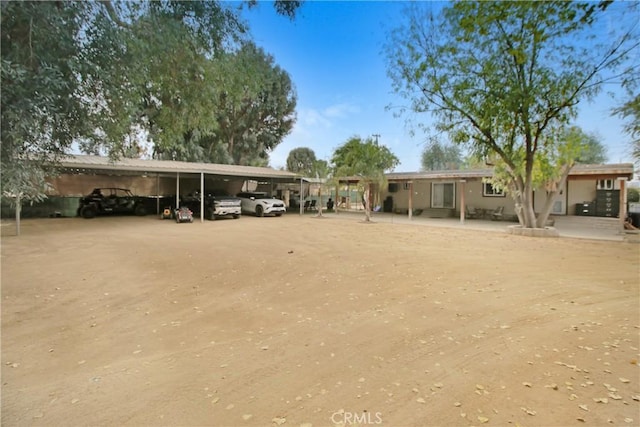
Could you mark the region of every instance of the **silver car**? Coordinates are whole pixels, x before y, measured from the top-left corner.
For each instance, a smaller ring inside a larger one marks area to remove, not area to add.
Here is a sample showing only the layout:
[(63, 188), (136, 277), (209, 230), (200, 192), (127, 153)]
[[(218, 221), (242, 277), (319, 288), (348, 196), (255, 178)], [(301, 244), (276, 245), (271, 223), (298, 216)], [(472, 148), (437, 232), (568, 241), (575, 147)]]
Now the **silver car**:
[(242, 192), (237, 194), (237, 197), (241, 199), (241, 205), (242, 213), (246, 213), (253, 214), (259, 217), (266, 215), (271, 215), (280, 216), (287, 211), (283, 201), (261, 192)]

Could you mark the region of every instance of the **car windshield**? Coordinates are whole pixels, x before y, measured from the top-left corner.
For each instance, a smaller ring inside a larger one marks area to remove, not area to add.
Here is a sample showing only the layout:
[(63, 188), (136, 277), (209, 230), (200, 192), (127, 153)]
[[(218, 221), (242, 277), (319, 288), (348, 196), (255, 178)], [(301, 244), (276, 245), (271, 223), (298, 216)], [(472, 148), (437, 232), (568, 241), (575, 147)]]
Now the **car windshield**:
[(271, 198), (265, 193), (241, 193), (237, 195), (239, 196), (237, 197), (249, 198), (260, 199)]

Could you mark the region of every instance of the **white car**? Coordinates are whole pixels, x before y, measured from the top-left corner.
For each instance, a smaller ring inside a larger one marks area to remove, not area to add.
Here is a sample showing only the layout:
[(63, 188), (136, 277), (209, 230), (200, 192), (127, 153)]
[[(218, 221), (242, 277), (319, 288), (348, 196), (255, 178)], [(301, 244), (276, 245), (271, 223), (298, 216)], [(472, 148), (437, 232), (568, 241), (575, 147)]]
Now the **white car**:
[(242, 213), (246, 213), (253, 214), (259, 217), (269, 214), (272, 214), (276, 216), (280, 216), (287, 211), (283, 201), (267, 195), (266, 193), (258, 192), (243, 192), (237, 194), (237, 197), (241, 199), (241, 205)]

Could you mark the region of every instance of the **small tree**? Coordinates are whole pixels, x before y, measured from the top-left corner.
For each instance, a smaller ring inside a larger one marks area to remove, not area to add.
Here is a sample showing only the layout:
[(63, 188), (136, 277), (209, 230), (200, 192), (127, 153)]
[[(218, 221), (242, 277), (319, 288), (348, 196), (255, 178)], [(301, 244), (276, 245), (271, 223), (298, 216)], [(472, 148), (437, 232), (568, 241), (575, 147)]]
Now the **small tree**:
[(386, 181), (384, 173), (392, 170), (398, 165), (399, 160), (387, 147), (380, 145), (375, 141), (370, 138), (363, 140), (358, 136), (353, 136), (341, 146), (335, 150), (331, 160), (334, 170), (335, 177), (344, 176), (358, 176), (364, 192), (365, 208), (365, 221), (369, 222), (371, 219), (371, 207), (369, 203), (372, 183), (382, 187)]
[(331, 181), (331, 170), (327, 161), (323, 160), (317, 160), (313, 163), (312, 170), (312, 176), (315, 176), (318, 182), (318, 202), (317, 209), (319, 218), (323, 216), (323, 210), (322, 189), (327, 183)]

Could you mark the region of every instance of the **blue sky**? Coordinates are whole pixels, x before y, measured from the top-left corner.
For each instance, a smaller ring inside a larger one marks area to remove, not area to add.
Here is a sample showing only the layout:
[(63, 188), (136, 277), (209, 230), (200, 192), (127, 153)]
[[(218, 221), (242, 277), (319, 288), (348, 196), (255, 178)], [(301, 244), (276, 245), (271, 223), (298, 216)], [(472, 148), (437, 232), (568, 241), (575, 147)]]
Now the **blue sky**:
[[(408, 3), (400, 1), (307, 1), (301, 6), (294, 21), (276, 14), (271, 2), (260, 2), (257, 7), (243, 12), (256, 43), (275, 58), (276, 63), (289, 73), (298, 92), (297, 122), (292, 131), (270, 155), (270, 165), (277, 168), (285, 166), (288, 153), (296, 147), (310, 147), (319, 159), (329, 160), (333, 151), (353, 135), (364, 137), (380, 135), (379, 142), (387, 146), (402, 161), (395, 171), (418, 171), (425, 138), (419, 131), (412, 137), (405, 123), (405, 116), (398, 118), (384, 108), (390, 105), (406, 105), (407, 101), (394, 94), (387, 76), (383, 48), (388, 32), (402, 21), (402, 12)], [(609, 113), (615, 103), (603, 94), (592, 104), (583, 106), (576, 124), (587, 132), (597, 134), (608, 149), (609, 163), (630, 162), (628, 136), (622, 131), (623, 123)], [(429, 123), (429, 116), (419, 117), (425, 123)], [(441, 3), (433, 3), (433, 7), (439, 7)]]

